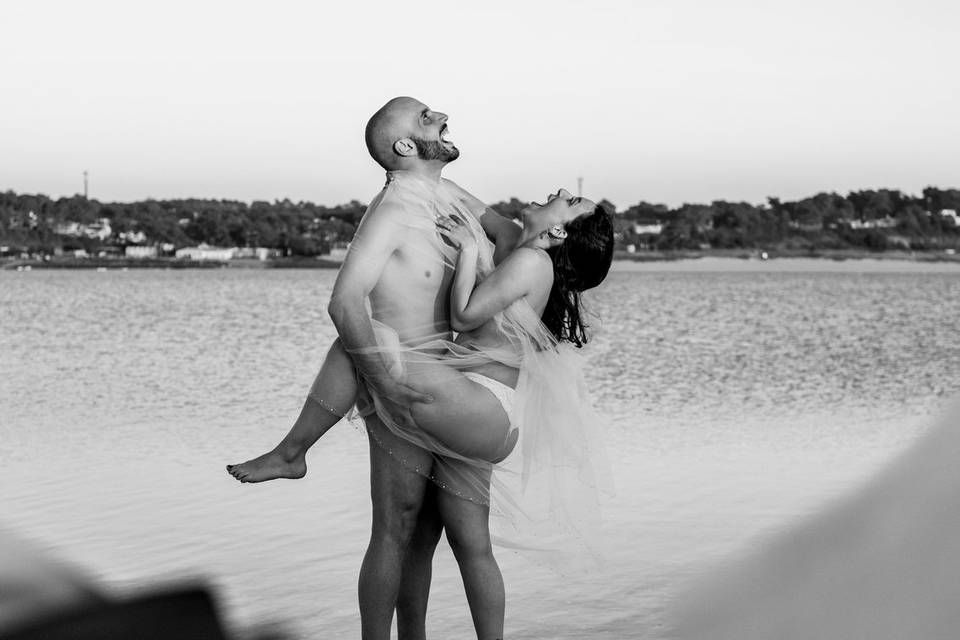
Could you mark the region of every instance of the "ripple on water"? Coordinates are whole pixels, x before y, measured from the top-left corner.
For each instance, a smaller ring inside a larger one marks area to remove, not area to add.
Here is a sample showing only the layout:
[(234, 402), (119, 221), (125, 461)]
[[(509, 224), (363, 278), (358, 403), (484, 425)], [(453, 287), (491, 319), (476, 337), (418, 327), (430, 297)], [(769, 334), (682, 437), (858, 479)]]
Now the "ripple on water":
[[(324, 311), (335, 274), (322, 271), (172, 271), (0, 273), (0, 351), (6, 375), (0, 390), (0, 462), (5, 466), (3, 524), (90, 569), (110, 586), (125, 589), (183, 575), (203, 575), (217, 587), (231, 621), (242, 624), (281, 619), (303, 637), (356, 633), (355, 585), (369, 527), (366, 445), (363, 435), (341, 424), (310, 455), (307, 479), (241, 487), (223, 471), (224, 466), (269, 448), (288, 428), (334, 333)], [(589, 298), (597, 337), (586, 347), (588, 380), (611, 423), (607, 436), (618, 492), (604, 507), (609, 565), (602, 575), (558, 577), (508, 553), (500, 553), (508, 592), (508, 635), (515, 637), (663, 638), (661, 614), (671, 596), (706, 569), (853, 487), (918, 434), (960, 386), (960, 345), (955, 338), (960, 310), (960, 280), (954, 272), (691, 272), (663, 267), (614, 274)], [(442, 637), (469, 637), (469, 618), (450, 549), (438, 551), (430, 618), (431, 632)]]

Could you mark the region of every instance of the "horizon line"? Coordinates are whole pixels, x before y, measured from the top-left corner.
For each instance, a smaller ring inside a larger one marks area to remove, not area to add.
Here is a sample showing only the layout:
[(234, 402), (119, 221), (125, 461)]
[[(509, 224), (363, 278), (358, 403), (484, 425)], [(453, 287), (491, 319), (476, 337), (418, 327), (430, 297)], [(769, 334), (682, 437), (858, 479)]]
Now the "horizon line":
[[(238, 202), (250, 205), (256, 202), (276, 203), (286, 200), (294, 204), (307, 204), (330, 208), (346, 205), (355, 202), (368, 207), (369, 203), (356, 198), (334, 204), (325, 204), (306, 199), (292, 200), (289, 196), (271, 199), (259, 198), (247, 199), (241, 198), (188, 196), (162, 197), (148, 196), (130, 200), (101, 200), (79, 192), (72, 195), (53, 196), (42, 192), (20, 192), (10, 187), (0, 188), (1, 192), (29, 196), (40, 196), (56, 200), (66, 198), (80, 197), (92, 202), (103, 204), (129, 204), (147, 201), (170, 201), (185, 200)], [(727, 200), (720, 198), (714, 198), (708, 201), (684, 201), (677, 205), (670, 205), (662, 202), (640, 199), (614, 212), (621, 211), (642, 203), (657, 206), (664, 206), (671, 210), (690, 205), (708, 205), (715, 202), (744, 203), (759, 207), (768, 205), (770, 199), (776, 199), (782, 202), (797, 202), (823, 194), (846, 196), (852, 193), (867, 191), (879, 192), (884, 191), (898, 192), (914, 199), (922, 198), (922, 189), (919, 196), (899, 188), (883, 187), (856, 189), (848, 189), (845, 194), (835, 190), (828, 191), (822, 190), (794, 200), (782, 200), (780, 196), (768, 195), (765, 200), (758, 203), (742, 199)], [(494, 201), (484, 203), (490, 205), (514, 200), (528, 202), (514, 195)], [(929, 183), (923, 189), (931, 188), (940, 191), (957, 191), (957, 187), (940, 187)], [(611, 202), (605, 196), (595, 201), (599, 204), (603, 201)]]

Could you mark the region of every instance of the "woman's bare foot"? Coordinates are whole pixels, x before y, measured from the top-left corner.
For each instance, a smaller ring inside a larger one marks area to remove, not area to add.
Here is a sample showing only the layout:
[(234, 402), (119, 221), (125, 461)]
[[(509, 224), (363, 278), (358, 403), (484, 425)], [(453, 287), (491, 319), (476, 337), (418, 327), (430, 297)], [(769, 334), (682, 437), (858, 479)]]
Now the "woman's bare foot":
[(248, 483), (261, 482), (279, 478), (298, 479), (304, 477), (307, 468), (304, 453), (300, 452), (290, 454), (286, 454), (277, 448), (263, 455), (240, 464), (226, 466), (227, 471), (241, 482)]

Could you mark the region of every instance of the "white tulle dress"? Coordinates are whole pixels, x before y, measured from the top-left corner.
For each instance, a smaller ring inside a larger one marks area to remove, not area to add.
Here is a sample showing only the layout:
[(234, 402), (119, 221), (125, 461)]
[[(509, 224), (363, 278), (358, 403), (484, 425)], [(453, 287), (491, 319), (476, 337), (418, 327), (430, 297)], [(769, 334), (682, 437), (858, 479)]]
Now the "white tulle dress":
[[(429, 468), (407, 465), (462, 498), (490, 505), (492, 539), (500, 545), (534, 552), (556, 566), (575, 566), (577, 560), (598, 559), (602, 546), (599, 535), (599, 494), (612, 489), (603, 443), (603, 423), (591, 404), (582, 373), (584, 362), (577, 349), (556, 340), (526, 301), (520, 298), (492, 319), (501, 340), (497, 345), (464, 343), (450, 331), (425, 333), (414, 340), (403, 341), (390, 325), (389, 310), (380, 309), (372, 319), (378, 344), (361, 352), (380, 354), (391, 373), (416, 388), (417, 382), (411, 371), (434, 366), (433, 374), (456, 376), (496, 362), (520, 371), (509, 411), (510, 426), (520, 429), (517, 447), (499, 464), (461, 454), (445, 444), (443, 434), (431, 435), (395, 415), (371, 387), (361, 386), (360, 399), (349, 417), (358, 424), (374, 411), (390, 432), (432, 453), (433, 464)], [(478, 281), (493, 270), (493, 248), (479, 224), (482, 204), (445, 178), (436, 183), (416, 174), (400, 171), (388, 173), (388, 183), (369, 207), (377, 207), (388, 202), (401, 207), (403, 224), (416, 233), (422, 253), (442, 269), (454, 269), (458, 252), (443, 241), (436, 228), (435, 215), (458, 215), (469, 223), (479, 245)], [(400, 464), (408, 464), (401, 456), (394, 456)]]

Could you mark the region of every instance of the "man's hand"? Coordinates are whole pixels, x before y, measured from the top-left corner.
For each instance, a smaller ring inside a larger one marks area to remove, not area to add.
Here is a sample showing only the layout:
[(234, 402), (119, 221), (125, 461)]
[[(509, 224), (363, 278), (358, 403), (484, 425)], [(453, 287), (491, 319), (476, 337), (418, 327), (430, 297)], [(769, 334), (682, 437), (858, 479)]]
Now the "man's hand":
[(369, 389), (374, 393), (383, 407), (401, 426), (408, 427), (416, 426), (412, 416), (411, 411), (414, 403), (428, 404), (433, 402), (433, 397), (410, 385), (405, 381), (398, 380), (392, 376), (386, 375), (373, 378), (365, 378)]

